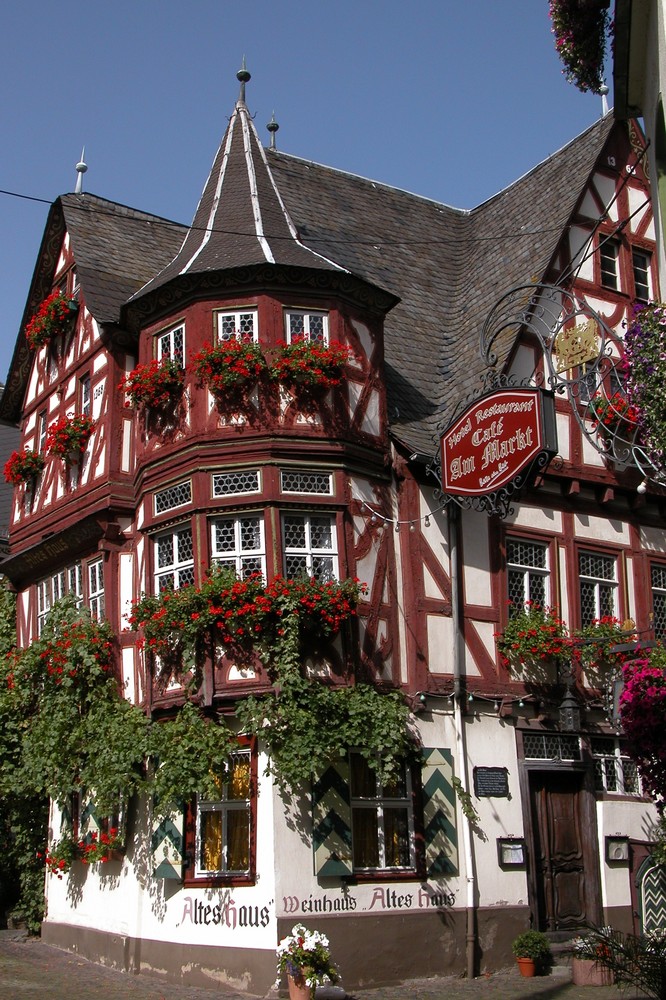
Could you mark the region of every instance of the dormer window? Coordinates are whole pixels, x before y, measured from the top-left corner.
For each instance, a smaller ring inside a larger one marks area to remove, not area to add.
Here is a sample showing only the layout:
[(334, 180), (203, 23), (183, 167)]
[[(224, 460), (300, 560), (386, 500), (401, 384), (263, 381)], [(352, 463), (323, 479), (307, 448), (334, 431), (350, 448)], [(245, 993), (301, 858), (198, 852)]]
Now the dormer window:
[(258, 334), (257, 311), (253, 309), (239, 309), (241, 310), (222, 311), (217, 313), (217, 331), (218, 341), (222, 342), (236, 339), (245, 342), (258, 342)]
[(285, 313), (286, 335), (287, 343), (292, 343), (297, 340), (305, 340), (327, 345), (329, 341), (328, 322), (328, 315), (324, 312), (290, 310)]
[(162, 360), (167, 359), (179, 362), (184, 368), (185, 348), (185, 328), (183, 323), (159, 335), (157, 337), (157, 359)]

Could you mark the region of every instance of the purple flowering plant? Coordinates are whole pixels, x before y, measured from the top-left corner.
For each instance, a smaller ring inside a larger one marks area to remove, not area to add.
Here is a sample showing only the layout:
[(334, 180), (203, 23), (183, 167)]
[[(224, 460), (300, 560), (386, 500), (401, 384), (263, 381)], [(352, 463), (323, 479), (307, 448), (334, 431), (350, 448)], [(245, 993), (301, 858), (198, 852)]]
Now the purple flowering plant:
[(666, 400), (664, 387), (666, 374), (666, 306), (662, 303), (652, 303), (648, 305), (637, 304), (634, 308), (633, 316), (627, 327), (624, 340), (627, 398), (637, 412), (641, 443), (653, 463), (658, 467), (663, 467), (666, 457)]

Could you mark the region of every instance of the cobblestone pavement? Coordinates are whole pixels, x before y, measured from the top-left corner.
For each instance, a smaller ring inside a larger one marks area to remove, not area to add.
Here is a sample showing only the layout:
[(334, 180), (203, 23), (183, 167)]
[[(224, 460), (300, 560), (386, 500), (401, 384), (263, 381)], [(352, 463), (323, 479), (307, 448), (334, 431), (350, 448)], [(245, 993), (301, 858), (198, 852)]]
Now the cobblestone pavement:
[[(212, 1000), (213, 996), (225, 1000), (249, 1000), (248, 996), (222, 987), (207, 989), (168, 984), (144, 975), (127, 974), (102, 967), (44, 944), (39, 939), (26, 939), (12, 932), (2, 931), (0, 935), (0, 1000), (131, 1000)], [(522, 979), (514, 967), (469, 981), (452, 977), (409, 981), (399, 986), (356, 991), (347, 995), (358, 1000), (482, 1000), (490, 992), (494, 1000), (632, 1000), (636, 994), (631, 990), (621, 992), (615, 987), (574, 987), (566, 969), (556, 969), (552, 975), (530, 979)], [(342, 991), (337, 989), (328, 994), (342, 999)]]

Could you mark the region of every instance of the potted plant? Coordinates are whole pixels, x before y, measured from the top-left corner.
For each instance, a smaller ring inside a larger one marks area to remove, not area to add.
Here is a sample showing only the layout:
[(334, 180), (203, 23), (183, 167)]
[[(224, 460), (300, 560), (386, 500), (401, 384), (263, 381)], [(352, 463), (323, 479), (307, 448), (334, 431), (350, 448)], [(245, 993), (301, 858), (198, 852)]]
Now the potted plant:
[(590, 415), (595, 424), (598, 433), (609, 436), (616, 435), (626, 438), (631, 438), (635, 433), (639, 423), (640, 415), (639, 409), (634, 405), (630, 404), (626, 396), (620, 392), (616, 392), (609, 398), (601, 394), (597, 394), (588, 405)]
[(154, 359), (146, 364), (139, 364), (127, 375), (123, 378), (118, 387), (120, 391), (126, 393), (131, 403), (136, 406), (165, 409), (177, 402), (182, 394), (184, 381), (184, 371), (179, 361), (166, 358)]
[(29, 449), (25, 449), (21, 451), (14, 451), (4, 466), (4, 475), (6, 481), (15, 485), (32, 484), (39, 476), (43, 470), (45, 462), (43, 455), (39, 452)]
[(277, 966), (278, 976), (275, 986), (279, 988), (281, 977), (286, 974), (288, 982), (290, 1000), (310, 1000), (314, 995), (315, 988), (329, 983), (335, 983), (339, 978), (336, 968), (332, 965), (328, 938), (317, 931), (309, 931), (301, 923), (293, 926), (291, 935), (281, 940), (276, 951), (278, 961)]
[(95, 427), (94, 421), (88, 416), (84, 414), (80, 414), (69, 417), (63, 417), (49, 426), (47, 435), (46, 446), (49, 454), (71, 461), (76, 460), (85, 449), (88, 441)]
[(565, 658), (569, 654), (570, 644), (565, 623), (558, 615), (556, 610), (528, 599), (520, 610), (514, 610), (502, 633), (495, 633), (498, 648), (503, 665), (519, 668), (523, 665), (534, 665), (546, 660)]
[(328, 345), (298, 337), (289, 344), (283, 343), (278, 345), (269, 369), (270, 378), (289, 388), (312, 390), (328, 389), (341, 383), (344, 366), (348, 363), (351, 353), (349, 348), (339, 343)]
[(213, 344), (206, 343), (192, 358), (191, 367), (200, 384), (207, 386), (219, 403), (227, 396), (238, 398), (252, 388), (267, 371), (266, 362), (258, 344), (252, 341), (234, 338)]
[(33, 316), (27, 325), (25, 333), (29, 347), (34, 350), (47, 343), (57, 335), (67, 333), (73, 320), (77, 314), (79, 306), (78, 302), (59, 290), (56, 290), (43, 300), (38, 310)]
[(529, 930), (517, 935), (512, 944), (512, 951), (517, 960), (521, 976), (531, 977), (545, 970), (551, 962), (551, 954), (549, 941), (544, 933), (534, 930)]
[(585, 986), (606, 986), (614, 984), (614, 976), (611, 970), (603, 964), (603, 960), (608, 956), (609, 950), (604, 941), (595, 940), (592, 936), (574, 938), (572, 942), (572, 981), (574, 985)]

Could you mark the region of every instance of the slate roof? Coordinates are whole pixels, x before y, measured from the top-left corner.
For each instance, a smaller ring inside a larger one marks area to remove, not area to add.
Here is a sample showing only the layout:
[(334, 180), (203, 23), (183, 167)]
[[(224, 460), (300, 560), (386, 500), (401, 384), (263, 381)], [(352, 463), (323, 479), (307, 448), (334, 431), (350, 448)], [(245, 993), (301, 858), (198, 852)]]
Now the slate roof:
[[(482, 363), (478, 346), (482, 324), (496, 301), (513, 287), (543, 278), (614, 123), (609, 114), (510, 186), (469, 213), (277, 151), (268, 150), (268, 163), (303, 241), (334, 258), (353, 273), (394, 293), (402, 300), (385, 318), (386, 375), (392, 433), (411, 449), (432, 455), (437, 431), (460, 398), (478, 386)], [(513, 344), (500, 342), (504, 358)]]
[(309, 268), (340, 269), (337, 265), (300, 243), (292, 221), (284, 206), (267, 165), (266, 156), (244, 101), (239, 100), (217, 153), (189, 231), (177, 256), (138, 293), (144, 295), (184, 274), (189, 275), (268, 263)]
[[(609, 114), (519, 180), (472, 211), (465, 211), (275, 150), (262, 150), (243, 100), (238, 102), (207, 182), (190, 229), (89, 195), (65, 195), (52, 206), (23, 324), (49, 289), (53, 272), (43, 262), (67, 226), (89, 310), (102, 323), (119, 323), (124, 302), (149, 304), (152, 292), (168, 282), (190, 280), (199, 273), (263, 264), (347, 272), (401, 299), (385, 318), (385, 347), (389, 421), (394, 435), (410, 449), (433, 455), (437, 432), (460, 398), (477, 386), (482, 364), (478, 348), (480, 330), (490, 309), (511, 287), (543, 279), (614, 123)], [(18, 419), (27, 372), (26, 346), (22, 328), (5, 396), (0, 401), (0, 419)], [(499, 346), (505, 358), (513, 342), (505, 339)]]

